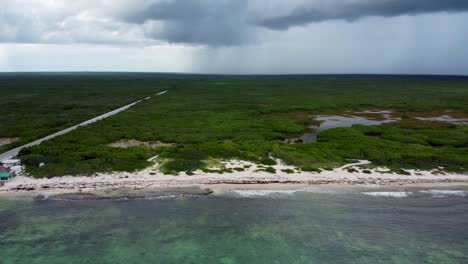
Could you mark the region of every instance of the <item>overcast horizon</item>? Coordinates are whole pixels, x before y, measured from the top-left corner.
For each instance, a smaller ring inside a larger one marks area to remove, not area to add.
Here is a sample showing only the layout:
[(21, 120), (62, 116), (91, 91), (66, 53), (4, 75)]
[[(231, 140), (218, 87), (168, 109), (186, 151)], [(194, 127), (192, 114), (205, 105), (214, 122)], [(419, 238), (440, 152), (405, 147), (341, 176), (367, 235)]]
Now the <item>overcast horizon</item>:
[(241, 0), (142, 0), (138, 1), (124, 0), (0, 0), (0, 72), (141, 72), (219, 74), (415, 74), (442, 75), (468, 75), (468, 0), (300, 0), (282, 1), (260, 0), (253, 1)]

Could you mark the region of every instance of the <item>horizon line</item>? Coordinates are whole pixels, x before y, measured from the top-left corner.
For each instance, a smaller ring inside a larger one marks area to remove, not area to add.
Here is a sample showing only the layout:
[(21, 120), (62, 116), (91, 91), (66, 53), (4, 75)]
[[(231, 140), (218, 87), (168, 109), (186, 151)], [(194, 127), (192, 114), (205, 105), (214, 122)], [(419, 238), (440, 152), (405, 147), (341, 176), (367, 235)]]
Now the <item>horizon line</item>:
[(183, 75), (228, 76), (430, 76), (435, 77), (439, 76), (452, 77), (468, 77), (468, 74), (441, 74), (419, 73), (250, 73), (218, 73), (186, 72), (168, 72), (146, 71), (88, 71), (85, 70), (81, 71), (0, 71), (0, 74), (166, 74)]

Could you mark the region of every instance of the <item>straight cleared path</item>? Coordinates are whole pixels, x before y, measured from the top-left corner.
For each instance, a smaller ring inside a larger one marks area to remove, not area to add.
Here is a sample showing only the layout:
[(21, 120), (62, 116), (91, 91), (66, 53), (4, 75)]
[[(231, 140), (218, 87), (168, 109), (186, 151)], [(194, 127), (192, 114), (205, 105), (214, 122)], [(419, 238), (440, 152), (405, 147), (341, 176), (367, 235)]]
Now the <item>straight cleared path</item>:
[[(135, 105), (143, 101), (151, 98), (151, 96), (145, 98), (114, 110), (79, 124), (63, 130), (50, 135), (32, 142), (22, 146), (16, 148), (6, 152), (0, 155), (0, 161), (11, 159), (18, 155), (20, 151), (24, 148), (35, 146), (40, 144), (45, 141), (49, 140), (58, 136), (63, 135), (80, 127), (88, 125), (104, 119), (126, 110)], [(152, 96), (159, 96), (164, 94), (168, 91), (163, 91)]]

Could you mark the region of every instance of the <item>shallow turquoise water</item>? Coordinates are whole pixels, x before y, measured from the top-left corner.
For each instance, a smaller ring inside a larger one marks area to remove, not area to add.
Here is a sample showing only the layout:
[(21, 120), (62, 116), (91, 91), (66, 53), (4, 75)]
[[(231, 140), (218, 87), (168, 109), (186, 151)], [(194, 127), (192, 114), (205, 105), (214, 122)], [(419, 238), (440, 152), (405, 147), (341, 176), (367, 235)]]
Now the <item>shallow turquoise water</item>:
[(242, 197), (237, 194), (222, 196), (145, 200), (115, 201), (64, 201), (0, 200), (0, 263), (179, 263), (442, 263), (468, 263), (468, 197), (459, 194), (446, 196), (420, 192), (401, 198), (366, 195), (359, 192), (325, 193), (308, 192), (283, 195), (274, 194), (263, 196)]

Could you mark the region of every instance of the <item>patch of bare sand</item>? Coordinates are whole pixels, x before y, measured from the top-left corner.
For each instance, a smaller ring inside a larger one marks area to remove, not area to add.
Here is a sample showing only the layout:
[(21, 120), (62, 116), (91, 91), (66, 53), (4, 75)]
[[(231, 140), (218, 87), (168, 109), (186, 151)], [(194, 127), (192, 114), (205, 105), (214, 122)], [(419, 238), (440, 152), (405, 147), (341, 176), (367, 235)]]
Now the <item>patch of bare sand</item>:
[[(116, 190), (124, 188), (139, 191), (145, 191), (157, 188), (165, 188), (195, 186), (214, 189), (218, 186), (225, 188), (238, 188), (238, 186), (263, 186), (263, 188), (272, 188), (279, 185), (287, 185), (292, 187), (301, 186), (373, 186), (377, 187), (394, 186), (409, 186), (428, 185), (435, 186), (460, 185), (468, 186), (468, 175), (464, 174), (449, 173), (441, 175), (430, 171), (423, 171), (407, 170), (411, 175), (401, 175), (390, 172), (384, 168), (366, 169), (366, 173), (360, 166), (365, 166), (369, 162), (363, 161), (338, 168), (317, 173), (311, 172), (303, 172), (292, 166), (286, 165), (279, 161), (277, 165), (271, 166), (275, 169), (275, 173), (269, 173), (260, 165), (246, 161), (234, 160), (222, 161), (224, 168), (231, 168), (233, 172), (221, 172), (208, 173), (201, 171), (195, 171), (193, 176), (182, 173), (176, 176), (162, 174), (158, 169), (158, 164), (138, 172), (119, 172), (98, 174), (94, 176), (66, 176), (47, 179), (38, 179), (22, 176), (17, 177), (0, 188), (0, 195), (37, 194), (48, 194), (82, 192), (94, 193), (107, 190)], [(351, 167), (355, 168), (354, 172), (349, 171)]]
[(140, 147), (142, 146), (151, 148), (166, 147), (171, 147), (176, 145), (173, 143), (166, 143), (159, 141), (141, 141), (133, 139), (127, 140), (123, 140), (125, 139), (109, 144), (108, 145), (108, 146), (116, 148), (125, 148), (136, 147)]
[(0, 147), (6, 145), (8, 145), (15, 142), (19, 140), (19, 138), (0, 138)]

